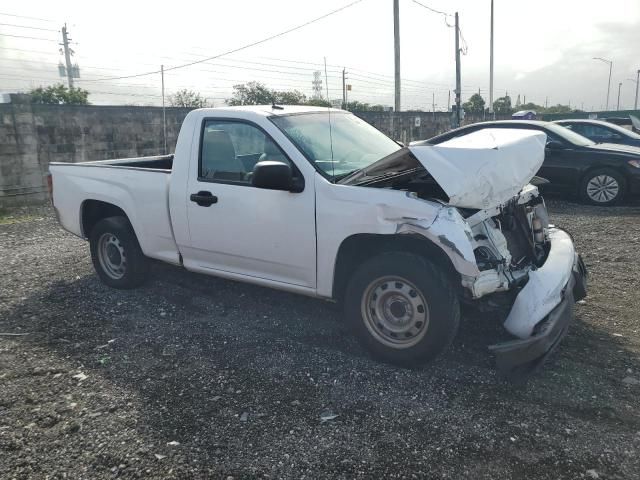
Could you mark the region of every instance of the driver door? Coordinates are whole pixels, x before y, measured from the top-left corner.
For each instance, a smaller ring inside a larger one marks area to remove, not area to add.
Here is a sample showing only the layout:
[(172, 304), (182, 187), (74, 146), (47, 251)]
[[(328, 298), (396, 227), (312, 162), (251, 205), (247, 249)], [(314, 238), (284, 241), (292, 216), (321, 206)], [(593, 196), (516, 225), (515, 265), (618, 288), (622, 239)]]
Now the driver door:
[(225, 119), (204, 119), (201, 133), (197, 172), (191, 168), (187, 189), (187, 211), (191, 246), (184, 256), (185, 266), (198, 270), (204, 270), (311, 288), (316, 287), (316, 257), (314, 179), (306, 179), (304, 190), (299, 193), (253, 187), (251, 183), (252, 170), (257, 161), (270, 160), (290, 163), (295, 175), (303, 175), (265, 130), (250, 122)]
[(545, 158), (542, 166), (537, 175), (550, 181), (550, 185), (545, 185), (545, 189), (552, 190), (565, 190), (574, 186), (576, 182), (576, 162), (579, 161), (579, 155), (575, 150), (574, 146), (549, 131), (544, 131), (547, 135), (547, 146), (545, 150)]

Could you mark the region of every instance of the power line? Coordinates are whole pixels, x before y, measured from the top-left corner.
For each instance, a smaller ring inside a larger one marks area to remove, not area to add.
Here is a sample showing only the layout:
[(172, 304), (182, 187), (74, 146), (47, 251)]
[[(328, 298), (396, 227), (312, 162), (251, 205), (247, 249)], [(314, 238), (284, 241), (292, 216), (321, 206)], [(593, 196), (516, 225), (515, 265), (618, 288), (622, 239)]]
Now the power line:
[[(300, 29), (342, 11), (363, 1), (364, 0), (356, 0), (342, 7), (309, 21), (284, 31), (260, 40), (226, 52), (203, 59), (172, 67), (166, 68), (164, 72), (183, 68), (205, 62), (225, 56), (266, 42), (282, 36)], [(108, 80), (114, 80), (124, 78), (130, 78), (143, 76), (160, 73), (160, 70), (133, 75), (118, 77), (114, 77)]]
[(54, 32), (58, 32), (58, 30), (46, 28), (29, 26), (12, 24), (4, 23), (0, 23), (0, 26), (6, 26), (18, 28), (32, 29), (37, 30), (47, 31)]
[(16, 18), (20, 18), (32, 20), (41, 21), (51, 23), (56, 23), (51, 20), (42, 18), (27, 16), (18, 15), (14, 14), (6, 13), (0, 13), (0, 16), (7, 16)]
[(18, 38), (28, 39), (45, 41), (56, 42), (56, 40), (45, 38), (16, 35), (10, 34), (0, 33), (0, 36), (2, 36)]
[(46, 54), (50, 55), (52, 52), (47, 51), (47, 52), (28, 49), (21, 49), (17, 48), (0, 46), (0, 49), (5, 50), (11, 50), (23, 52), (32, 53)]
[(416, 0), (410, 0), (414, 3), (418, 5), (435, 13), (443, 15), (446, 18), (447, 17), (454, 16), (450, 14), (449, 13), (438, 10), (424, 4)]

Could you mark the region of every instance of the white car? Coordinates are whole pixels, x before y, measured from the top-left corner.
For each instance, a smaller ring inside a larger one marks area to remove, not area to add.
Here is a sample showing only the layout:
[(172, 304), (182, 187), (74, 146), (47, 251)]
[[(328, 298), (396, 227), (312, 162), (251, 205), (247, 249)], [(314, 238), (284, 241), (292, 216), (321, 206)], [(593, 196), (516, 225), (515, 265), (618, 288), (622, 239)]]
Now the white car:
[(51, 165), (53, 203), (62, 227), (89, 241), (94, 266), (103, 283), (115, 288), (133, 288), (148, 278), (149, 257), (198, 272), (341, 302), (348, 322), (364, 345), (378, 358), (403, 366), (432, 360), (448, 346), (457, 332), (462, 301), (505, 315), (504, 326), (514, 340), (492, 346), (501, 369), (510, 376), (533, 370), (561, 340), (572, 317), (572, 303), (585, 295), (586, 272), (569, 234), (549, 224), (546, 208), (535, 186), (528, 184), (544, 159), (545, 133), (519, 130), (485, 130), (435, 146), (404, 147), (350, 113), (333, 109), (276, 105), (204, 109), (190, 111), (182, 125), (174, 155)]

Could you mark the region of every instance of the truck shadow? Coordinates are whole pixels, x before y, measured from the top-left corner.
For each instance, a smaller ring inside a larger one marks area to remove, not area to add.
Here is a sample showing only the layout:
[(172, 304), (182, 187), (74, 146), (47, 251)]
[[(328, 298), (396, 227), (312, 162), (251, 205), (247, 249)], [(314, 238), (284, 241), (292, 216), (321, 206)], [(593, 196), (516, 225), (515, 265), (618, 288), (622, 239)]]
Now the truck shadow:
[[(246, 442), (265, 442), (296, 429), (318, 429), (320, 412), (328, 408), (336, 410), (351, 427), (370, 415), (392, 415), (397, 408), (425, 413), (435, 405), (460, 417), (446, 422), (465, 422), (464, 415), (480, 418), (500, 431), (507, 429), (505, 417), (552, 427), (559, 417), (604, 424), (626, 431), (640, 428), (640, 418), (622, 407), (623, 403), (637, 405), (637, 397), (619, 382), (627, 370), (640, 371), (640, 361), (618, 338), (582, 322), (580, 313), (563, 345), (543, 370), (524, 387), (516, 388), (497, 377), (487, 345), (493, 343), (500, 328), (492, 318), (479, 314), (467, 315), (452, 349), (434, 363), (416, 370), (401, 369), (374, 362), (349, 334), (336, 307), (318, 300), (191, 273), (162, 265), (153, 265), (153, 280), (137, 291), (116, 291), (102, 285), (92, 273), (72, 282), (55, 283), (44, 287), (35, 297), (28, 298), (10, 313), (11, 324), (38, 333), (31, 341), (65, 359), (72, 359), (94, 374), (133, 393), (142, 400), (138, 427), (159, 437), (198, 446), (226, 460), (244, 450)], [(393, 407), (378, 402), (381, 395), (393, 398)], [(439, 437), (431, 431), (428, 441), (437, 441)], [(541, 418), (541, 408), (551, 409)]]

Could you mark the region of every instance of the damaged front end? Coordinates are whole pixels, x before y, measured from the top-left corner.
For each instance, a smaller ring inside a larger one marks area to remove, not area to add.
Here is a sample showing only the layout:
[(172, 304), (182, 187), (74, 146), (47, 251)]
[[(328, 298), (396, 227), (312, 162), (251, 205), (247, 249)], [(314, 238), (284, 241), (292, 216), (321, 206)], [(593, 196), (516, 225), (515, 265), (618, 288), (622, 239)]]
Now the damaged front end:
[(528, 184), (520, 194), (501, 206), (482, 210), (459, 208), (443, 205), (435, 221), (426, 227), (407, 219), (398, 226), (397, 233), (419, 233), (440, 247), (448, 256), (461, 279), (465, 300), (480, 309), (502, 314), (506, 319), (503, 324), (506, 331), (515, 339), (489, 346), (490, 350), (495, 354), (499, 371), (512, 380), (522, 379), (537, 369), (561, 341), (573, 316), (573, 304), (586, 296), (586, 269), (581, 257), (576, 253), (570, 234), (550, 224), (545, 204), (536, 187)]
[(545, 204), (536, 187), (529, 183), (542, 164), (546, 137), (543, 133), (520, 130), (484, 130), (435, 146), (420, 144), (409, 147), (411, 153), (424, 169), (412, 175), (385, 177), (368, 182), (368, 186), (405, 190), (409, 196), (441, 204), (436, 217), (428, 222), (405, 217), (397, 225), (397, 233), (420, 234), (441, 248), (448, 257), (460, 277), (465, 299), (477, 307), (502, 312), (506, 318), (503, 325), (513, 339), (489, 347), (496, 354), (498, 368), (508, 377), (515, 380), (535, 371), (555, 348), (563, 337), (573, 316), (573, 304), (586, 295), (586, 270), (569, 234), (550, 224)]
[(499, 370), (512, 380), (522, 378), (535, 371), (555, 348), (565, 334), (573, 315), (573, 304), (586, 296), (586, 268), (568, 233), (550, 224), (545, 205), (536, 188), (529, 185), (521, 195), (500, 208), (498, 212), (479, 212), (467, 218), (472, 230), (475, 244), (474, 253), (480, 274), (476, 277), (469, 277), (462, 279), (471, 297), (476, 301), (485, 297), (491, 302), (492, 293), (503, 291), (512, 301), (503, 326), (516, 339), (489, 346), (490, 350), (494, 352)]

